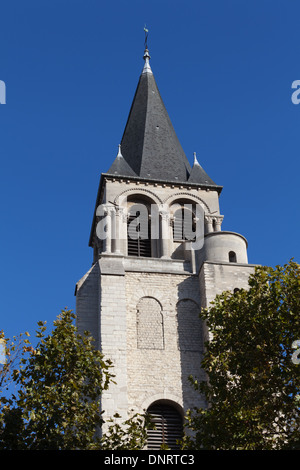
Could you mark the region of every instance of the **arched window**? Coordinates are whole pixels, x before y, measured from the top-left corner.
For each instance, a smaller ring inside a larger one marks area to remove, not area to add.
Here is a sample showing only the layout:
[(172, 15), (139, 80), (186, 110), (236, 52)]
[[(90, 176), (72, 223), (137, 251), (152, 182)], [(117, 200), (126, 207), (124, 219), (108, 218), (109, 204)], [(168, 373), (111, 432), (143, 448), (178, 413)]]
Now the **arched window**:
[(129, 204), (127, 224), (127, 250), (128, 256), (147, 257), (151, 257), (152, 255), (151, 233), (150, 218), (150, 208), (149, 203), (143, 200), (137, 200), (134, 202)]
[(195, 226), (194, 215), (191, 204), (189, 204), (190, 208), (184, 207), (184, 206), (177, 208), (173, 215), (173, 240), (181, 242), (186, 240), (193, 241), (195, 240)]
[(149, 234), (150, 227), (149, 226), (149, 218), (147, 221), (146, 231), (144, 225), (143, 227), (139, 218), (140, 214), (138, 212), (135, 216), (129, 215), (127, 225), (127, 234), (128, 252), (128, 256), (151, 257), (151, 240)]
[(181, 415), (175, 407), (163, 402), (158, 401), (153, 403), (147, 410), (151, 417), (152, 422), (155, 424), (155, 429), (147, 431), (148, 436), (147, 441), (147, 449), (152, 450), (160, 450), (162, 446), (166, 446), (171, 450), (175, 450), (180, 448), (176, 441), (181, 439), (183, 434), (183, 421)]
[(142, 297), (137, 305), (137, 345), (138, 349), (164, 349), (164, 339), (163, 318), (161, 305), (154, 297)]
[(236, 263), (234, 262), (238, 262), (237, 261), (236, 253), (234, 251), (230, 251), (229, 254), (229, 262)]

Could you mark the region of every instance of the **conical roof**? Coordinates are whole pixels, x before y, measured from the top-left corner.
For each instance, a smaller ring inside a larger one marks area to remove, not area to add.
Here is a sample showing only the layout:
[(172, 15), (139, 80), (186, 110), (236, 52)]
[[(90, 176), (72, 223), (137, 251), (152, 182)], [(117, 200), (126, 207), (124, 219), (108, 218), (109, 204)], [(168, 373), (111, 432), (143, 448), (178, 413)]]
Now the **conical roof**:
[(150, 180), (156, 180), (169, 182), (190, 183), (212, 186), (217, 186), (196, 160), (192, 169), (178, 139), (158, 89), (149, 61), (150, 57), (147, 47), (144, 54), (145, 62), (136, 90), (131, 107), (121, 142), (121, 150), (107, 173), (111, 175), (134, 177)]
[(122, 152), (124, 158), (137, 175), (143, 178), (157, 179), (169, 181), (179, 181), (186, 182), (188, 178), (191, 168), (189, 163), (177, 137), (159, 91), (149, 63), (149, 53), (147, 49), (144, 56), (145, 64), (139, 80), (127, 122), (121, 142)]
[(137, 176), (129, 165), (123, 157), (122, 153), (121, 152), (121, 145), (119, 145), (119, 148), (118, 153), (113, 163), (107, 173), (119, 176)]
[(196, 155), (196, 153), (194, 153), (194, 163), (190, 174), (188, 180), (188, 182), (193, 183), (197, 183), (203, 185), (215, 185), (214, 181), (210, 178), (201, 166), (198, 161)]

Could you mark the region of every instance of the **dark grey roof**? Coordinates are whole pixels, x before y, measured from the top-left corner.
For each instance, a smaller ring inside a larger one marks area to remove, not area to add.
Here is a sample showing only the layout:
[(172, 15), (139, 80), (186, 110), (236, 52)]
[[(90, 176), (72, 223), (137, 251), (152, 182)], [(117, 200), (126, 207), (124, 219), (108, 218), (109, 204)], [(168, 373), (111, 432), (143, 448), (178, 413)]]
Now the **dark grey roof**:
[(123, 176), (137, 176), (130, 166), (129, 165), (125, 160), (122, 155), (120, 145), (118, 154), (110, 168), (107, 173), (112, 175)]
[(191, 168), (189, 163), (177, 137), (161, 97), (153, 74), (150, 67), (147, 58), (146, 63), (139, 80), (121, 143), (122, 153), (124, 158), (137, 175), (145, 178), (162, 179), (170, 181), (187, 181)]
[(161, 180), (169, 182), (197, 183), (217, 186), (199, 165), (192, 169), (178, 139), (160, 94), (153, 74), (149, 64), (149, 53), (146, 48), (144, 57), (145, 61), (145, 66), (140, 76), (121, 142), (121, 148), (122, 156), (116, 158), (113, 164), (107, 173), (122, 176), (135, 176), (151, 180)]
[(194, 164), (188, 179), (188, 182), (193, 183), (198, 183), (202, 185), (207, 185), (205, 184), (211, 185), (215, 185), (214, 181), (210, 178), (198, 162), (196, 156), (196, 154), (194, 154)]

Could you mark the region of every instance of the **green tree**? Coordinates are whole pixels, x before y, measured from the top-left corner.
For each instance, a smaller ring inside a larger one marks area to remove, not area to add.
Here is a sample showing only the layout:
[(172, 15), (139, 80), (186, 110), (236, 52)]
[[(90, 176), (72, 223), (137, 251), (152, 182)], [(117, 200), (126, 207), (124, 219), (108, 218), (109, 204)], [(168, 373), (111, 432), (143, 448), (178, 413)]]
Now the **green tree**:
[(109, 421), (109, 426), (106, 432), (100, 440), (100, 446), (101, 450), (126, 450), (131, 449), (140, 450), (144, 448), (147, 442), (147, 430), (156, 428), (151, 420), (151, 416), (147, 413), (141, 414), (137, 413), (127, 420), (120, 423), (118, 412)]
[(28, 332), (22, 333), (10, 339), (5, 338), (4, 332), (0, 330), (0, 345), (1, 349), (0, 362), (0, 396), (11, 387), (9, 386), (14, 383), (14, 372), (20, 365), (26, 355), (31, 351), (30, 342), (28, 338), (30, 336)]
[[(64, 310), (54, 323), (53, 333), (46, 336), (46, 324), (40, 321), (37, 333), (38, 343), (36, 347), (32, 347), (27, 339), (20, 348), (20, 342), (17, 349), (21, 353), (18, 361), (10, 364), (10, 370), (5, 364), (2, 369), (5, 384), (10, 376), (17, 387), (17, 391), (8, 398), (3, 393), (0, 397), (0, 449), (22, 449), (33, 450), (54, 449), (58, 450), (93, 449), (104, 447), (106, 440), (105, 436), (99, 437), (99, 431), (103, 423), (103, 419), (100, 404), (102, 391), (107, 389), (113, 378), (111, 360), (105, 360), (101, 352), (94, 347), (92, 338), (87, 331), (81, 336), (73, 323), (75, 316), (70, 310)], [(145, 424), (142, 419), (134, 417), (125, 424), (134, 437), (125, 439), (123, 431), (107, 437), (107, 441), (116, 448), (126, 445), (136, 448), (142, 447), (145, 439)], [(8, 358), (15, 348), (7, 348)]]
[(7, 442), (7, 449), (17, 445), (18, 436), (19, 432), (22, 427), (22, 421), (20, 411), (13, 406), (13, 401), (17, 399), (15, 395), (17, 387), (16, 379), (22, 366), (29, 354), (33, 349), (28, 338), (30, 333), (19, 334), (10, 339), (6, 338), (3, 331), (0, 332), (1, 350), (0, 377), (0, 449), (6, 448), (4, 441)]
[(203, 449), (236, 450), (290, 449), (299, 448), (300, 436), (299, 398), (300, 386), (300, 364), (291, 359), (295, 357), (294, 342), (300, 340), (300, 269), (297, 263), (290, 261), (287, 265), (274, 267), (257, 267), (254, 274), (249, 277), (249, 289), (241, 289), (235, 293), (225, 292), (215, 298), (211, 306), (203, 311), (201, 315), (212, 335), (207, 344), (202, 364), (208, 379), (199, 383), (196, 378), (191, 378), (193, 385), (205, 398), (209, 406), (205, 409), (190, 410), (188, 414), (188, 427), (194, 431), (194, 438), (184, 438), (184, 448)]

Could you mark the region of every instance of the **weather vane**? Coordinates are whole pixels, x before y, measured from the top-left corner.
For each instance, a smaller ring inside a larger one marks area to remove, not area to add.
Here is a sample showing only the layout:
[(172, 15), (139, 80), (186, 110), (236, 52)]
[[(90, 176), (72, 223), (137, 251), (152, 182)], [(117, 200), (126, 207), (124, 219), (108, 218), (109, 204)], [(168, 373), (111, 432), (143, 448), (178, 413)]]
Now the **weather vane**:
[(145, 41), (144, 46), (145, 44), (145, 49), (148, 49), (148, 43), (147, 45), (148, 35), (148, 29), (146, 28), (146, 24), (144, 28), (145, 36)]

